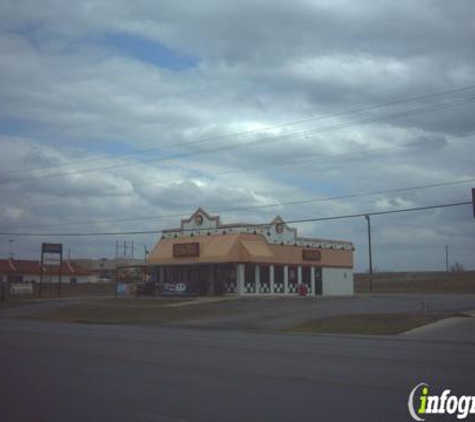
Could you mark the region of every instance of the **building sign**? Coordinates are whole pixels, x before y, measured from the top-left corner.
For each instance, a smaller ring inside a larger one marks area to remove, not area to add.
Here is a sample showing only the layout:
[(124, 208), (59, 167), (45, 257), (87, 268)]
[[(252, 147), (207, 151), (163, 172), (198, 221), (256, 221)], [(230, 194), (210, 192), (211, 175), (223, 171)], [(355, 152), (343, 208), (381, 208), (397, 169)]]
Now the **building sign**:
[(21, 283), (19, 284), (12, 284), (10, 287), (10, 293), (13, 295), (32, 295), (33, 293), (33, 284), (29, 283)]
[(197, 242), (193, 242), (195, 243), (186, 243), (174, 244), (173, 247), (173, 257), (178, 257), (176, 258), (185, 257), (199, 257), (200, 255), (200, 247), (199, 249), (200, 244)]
[(48, 265), (58, 266), (61, 264), (62, 256), (62, 244), (42, 243), (41, 251), (42, 253), (42, 260), (43, 264)]
[(302, 260), (307, 261), (320, 261), (321, 259), (321, 254), (319, 250), (304, 249), (303, 251), (302, 249)]

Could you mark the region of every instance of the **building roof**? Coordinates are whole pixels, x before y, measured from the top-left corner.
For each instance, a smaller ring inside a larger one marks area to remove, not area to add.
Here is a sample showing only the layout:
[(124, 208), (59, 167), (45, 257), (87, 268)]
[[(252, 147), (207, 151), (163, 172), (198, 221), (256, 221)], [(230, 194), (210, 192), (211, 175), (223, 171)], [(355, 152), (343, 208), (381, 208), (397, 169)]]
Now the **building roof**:
[[(333, 249), (325, 249), (295, 245), (272, 244), (267, 241), (266, 237), (260, 234), (236, 233), (228, 233), (226, 234), (182, 237), (174, 238), (162, 238), (157, 244), (147, 260), (148, 264), (163, 265), (179, 265), (225, 263), (269, 263), (287, 265), (310, 265), (349, 268), (353, 267), (353, 250)], [(174, 248), (176, 244), (199, 244), (198, 253), (185, 256), (175, 256)], [(315, 251), (318, 259), (310, 259), (304, 256), (307, 250)]]
[(353, 250), (353, 244), (348, 241), (332, 240), (317, 238), (299, 237), (296, 228), (289, 227), (281, 217), (277, 215), (269, 224), (246, 224), (242, 223), (234, 224), (222, 224), (219, 216), (210, 216), (203, 208), (199, 208), (187, 219), (182, 219), (180, 227), (173, 229), (163, 230), (163, 238), (167, 239), (186, 238), (190, 236), (215, 235), (224, 235), (232, 233), (258, 234), (263, 235), (269, 244), (288, 245), (295, 245), (305, 247), (316, 247), (322, 249), (332, 249)]
[[(16, 274), (20, 275), (24, 274), (33, 275), (41, 275), (41, 266), (40, 261), (32, 260), (1, 259), (0, 259), (0, 274)], [(89, 275), (90, 272), (76, 263), (65, 260), (62, 267), (62, 274), (67, 276), (82, 275)], [(47, 265), (43, 265), (43, 274), (59, 274), (59, 266)]]

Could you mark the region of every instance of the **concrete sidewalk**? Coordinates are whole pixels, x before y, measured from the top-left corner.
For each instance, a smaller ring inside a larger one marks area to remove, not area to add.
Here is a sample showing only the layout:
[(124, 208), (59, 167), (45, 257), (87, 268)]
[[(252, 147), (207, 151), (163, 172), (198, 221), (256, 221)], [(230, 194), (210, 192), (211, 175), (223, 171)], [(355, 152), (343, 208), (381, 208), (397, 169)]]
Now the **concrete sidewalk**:
[(438, 321), (434, 323), (419, 327), (401, 334), (399, 336), (430, 340), (436, 340), (456, 342), (460, 342), (475, 343), (475, 318), (468, 316), (457, 316)]
[(208, 304), (225, 302), (234, 301), (242, 299), (242, 297), (236, 297), (200, 297), (189, 300), (182, 302), (173, 303), (163, 306), (166, 307), (174, 307), (191, 306), (195, 305)]

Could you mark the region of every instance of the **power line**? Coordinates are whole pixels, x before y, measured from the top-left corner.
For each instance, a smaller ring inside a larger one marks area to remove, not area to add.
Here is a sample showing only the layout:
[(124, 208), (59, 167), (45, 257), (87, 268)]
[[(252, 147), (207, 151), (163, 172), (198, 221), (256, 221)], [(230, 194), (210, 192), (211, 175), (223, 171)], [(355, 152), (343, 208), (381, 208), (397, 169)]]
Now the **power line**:
[(433, 105), (377, 117), (363, 119), (329, 126), (297, 133), (271, 137), (255, 141), (251, 141), (238, 144), (217, 147), (205, 150), (201, 150), (170, 157), (161, 157), (144, 160), (132, 163), (125, 163), (60, 173), (53, 173), (0, 181), (0, 184), (5, 184), (22, 182), (32, 180), (82, 174), (125, 167), (157, 161), (171, 161), (194, 156), (226, 151), (246, 147), (253, 147), (294, 137), (309, 136), (325, 132), (343, 129), (356, 125), (362, 125), (376, 122), (388, 119), (395, 119), (403, 117), (408, 117), (427, 112), (441, 110), (453, 107), (457, 107), (475, 102), (475, 97), (470, 97), (463, 100), (448, 103), (446, 102)]
[[(463, 202), (416, 207), (403, 209), (386, 211), (372, 211), (360, 213), (329, 217), (311, 218), (303, 219), (287, 220), (286, 224), (295, 224), (342, 219), (356, 218), (359, 217), (390, 214), (406, 212), (427, 210), (452, 207), (464, 205), (472, 205), (471, 201)], [(0, 235), (35, 237), (74, 237), (97, 236), (115, 236), (138, 235), (163, 233), (164, 229), (158, 230), (134, 231), (110, 232), (99, 232), (77, 233), (37, 233), (15, 232), (0, 232)], [(249, 227), (260, 227), (269, 225), (269, 223), (262, 223), (258, 224), (248, 224)], [(185, 229), (179, 231), (186, 232), (193, 232), (198, 230), (196, 229)], [(234, 225), (227, 225), (227, 229), (231, 229)]]
[[(427, 189), (445, 186), (452, 186), (475, 182), (475, 178), (470, 179), (456, 180), (458, 181), (434, 183), (425, 185), (411, 186), (403, 188), (398, 188), (356, 193), (345, 195), (333, 196), (322, 198), (315, 198), (301, 199), (293, 201), (281, 202), (277, 202), (270, 204), (253, 205), (246, 207), (229, 208), (212, 211), (215, 213), (223, 214), (223, 213), (243, 211), (250, 211), (258, 209), (269, 208), (292, 205), (298, 205), (332, 201), (344, 199), (359, 198), (367, 196), (382, 195), (390, 193), (396, 193), (409, 192), (423, 189)], [(157, 216), (128, 217), (126, 218), (112, 218), (106, 219), (81, 221), (77, 222), (49, 224), (35, 225), (9, 226), (9, 228), (30, 227), (34, 228), (43, 227), (59, 227), (71, 225), (96, 224), (107, 223), (115, 223), (131, 221), (160, 220), (170, 218), (184, 218), (186, 213), (172, 214)]]
[[(435, 97), (450, 94), (468, 91), (475, 88), (475, 84), (467, 86), (423, 95), (404, 98), (371, 106), (320, 116), (316, 116), (303, 119), (278, 125), (268, 126), (268, 127), (239, 132), (211, 137), (198, 140), (178, 143), (164, 146), (132, 151), (111, 156), (86, 159), (70, 162), (60, 165), (54, 166), (55, 169), (84, 163), (101, 161), (105, 159), (115, 159), (140, 154), (186, 146), (195, 145), (228, 138), (245, 136), (291, 126), (337, 117), (371, 111), (396, 105)], [(26, 169), (13, 169), (0, 172), (0, 176), (13, 173), (24, 173)], [(26, 170), (27, 171), (33, 171), (46, 169), (50, 169), (52, 166), (44, 166)]]
[[(193, 179), (201, 179), (206, 178), (215, 180), (223, 176), (251, 171), (255, 171), (284, 166), (292, 166), (298, 164), (306, 164), (321, 159), (321, 161), (316, 161), (317, 165), (322, 163), (325, 164), (332, 161), (339, 161), (340, 158), (344, 159), (356, 157), (364, 158), (365, 155), (370, 154), (406, 148), (410, 148), (421, 145), (440, 142), (439, 138), (434, 140), (425, 140), (417, 141), (401, 145), (390, 147), (368, 149), (355, 152), (347, 153), (323, 155), (319, 154), (315, 156), (306, 156), (305, 158), (277, 163), (270, 163), (265, 165), (229, 170), (212, 175), (202, 174), (190, 177)], [(152, 181), (143, 183), (133, 183), (134, 188), (152, 185), (154, 185), (162, 180), (157, 179)], [(471, 132), (466, 134), (451, 138), (454, 139), (459, 139), (472, 136), (475, 132)], [(182, 182), (184, 178), (178, 178), (176, 179), (168, 180), (168, 183)], [(110, 187), (99, 191), (111, 191)], [(116, 190), (120, 191), (120, 188)]]
[(465, 205), (472, 205), (472, 201), (468, 201), (464, 202), (446, 204), (442, 204), (426, 206), (416, 207), (396, 210), (382, 211), (376, 211), (353, 214), (344, 215), (340, 216), (328, 217), (314, 218), (310, 219), (294, 220), (287, 222), (294, 224), (312, 222), (327, 221), (329, 220), (344, 219), (362, 217), (368, 216), (383, 215), (399, 213), (417, 211), (445, 208), (458, 206)]
[[(221, 214), (223, 213), (249, 211), (259, 209), (293, 205), (298, 205), (338, 200), (355, 198), (393, 193), (399, 193), (446, 186), (451, 186), (475, 182), (475, 178), (455, 181), (443, 182), (400, 188), (371, 191), (321, 198), (311, 198), (282, 202), (241, 207), (222, 209), (213, 212)], [(153, 216), (131, 217), (116, 219), (99, 219), (76, 222), (36, 225), (7, 226), (9, 229), (23, 227), (37, 228), (44, 227), (59, 227), (71, 225), (113, 223), (133, 221), (157, 220), (171, 218), (184, 218), (186, 213), (177, 213), (159, 216)]]
[[(270, 163), (265, 165), (229, 170), (211, 175), (207, 174), (203, 174), (192, 176), (192, 179), (204, 179), (206, 178), (215, 180), (223, 176), (251, 171), (255, 171), (283, 166), (290, 166), (298, 164), (303, 164), (311, 162), (321, 159), (321, 163), (327, 164), (330, 161), (336, 161), (340, 159), (344, 159), (361, 156), (388, 151), (406, 148), (410, 148), (421, 145), (440, 142), (439, 138), (432, 140), (422, 140), (392, 147), (376, 148), (361, 150), (356, 152), (324, 155), (320, 154), (300, 159), (275, 163)], [(145, 186), (154, 185), (164, 180), (155, 179), (144, 183), (132, 183), (134, 189)], [(101, 192), (121, 192), (121, 188), (112, 187), (105, 187), (99, 190), (95, 189), (94, 193)], [(475, 132), (471, 132), (466, 134), (451, 138), (453, 139), (461, 139), (473, 135)], [(168, 183), (182, 182), (184, 178), (175, 178), (177, 179), (167, 180)], [(319, 164), (318, 160), (315, 164)]]

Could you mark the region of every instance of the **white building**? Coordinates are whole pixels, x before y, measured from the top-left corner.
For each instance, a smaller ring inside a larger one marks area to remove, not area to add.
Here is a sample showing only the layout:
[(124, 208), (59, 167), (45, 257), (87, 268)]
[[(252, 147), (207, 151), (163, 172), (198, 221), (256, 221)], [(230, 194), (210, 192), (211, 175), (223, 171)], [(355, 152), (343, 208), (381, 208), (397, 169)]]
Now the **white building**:
[(298, 237), (296, 228), (291, 228), (278, 216), (269, 224), (257, 226), (246, 224), (221, 224), (219, 216), (211, 217), (200, 207), (189, 219), (182, 220), (180, 228), (163, 231), (162, 237), (151, 253), (147, 262), (151, 269), (153, 280), (159, 284), (162, 293), (179, 294), (227, 294), (250, 295), (293, 295), (305, 293), (311, 295), (350, 295), (354, 294), (353, 279), (353, 254), (354, 248), (352, 242)]

